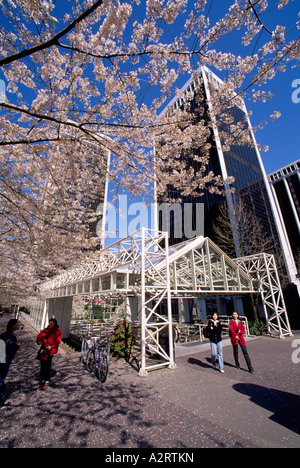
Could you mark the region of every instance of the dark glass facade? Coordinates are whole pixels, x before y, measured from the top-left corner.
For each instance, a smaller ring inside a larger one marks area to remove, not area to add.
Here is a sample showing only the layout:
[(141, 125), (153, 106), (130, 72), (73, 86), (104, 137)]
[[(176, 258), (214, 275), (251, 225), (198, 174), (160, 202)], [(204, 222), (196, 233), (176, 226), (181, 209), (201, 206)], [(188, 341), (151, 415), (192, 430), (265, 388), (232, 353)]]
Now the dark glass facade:
[[(235, 204), (241, 201), (261, 224), (264, 235), (272, 238), (274, 247), (279, 245), (277, 232), (270, 204), (269, 196), (266, 185), (267, 181), (263, 171), (260, 156), (254, 142), (244, 109), (235, 105), (228, 110), (235, 123), (244, 122), (244, 126), (250, 133), (253, 144), (231, 145), (229, 152), (223, 149), (221, 132), (226, 132), (226, 124), (221, 124), (219, 128), (211, 131), (210, 143), (211, 143), (210, 157), (206, 172), (213, 171), (215, 175), (220, 175), (224, 178), (233, 175), (235, 182), (231, 185), (235, 190)], [(204, 203), (204, 235), (219, 243), (213, 228), (219, 213), (221, 203), (226, 200), (233, 230), (233, 224), (239, 221), (234, 221), (235, 215), (228, 205), (231, 194), (224, 195), (212, 194), (207, 189), (202, 197), (183, 197), (182, 204), (190, 203), (194, 205), (198, 203)], [(197, 103), (200, 93), (201, 99), (205, 101), (203, 106), (207, 110), (209, 106), (209, 99), (208, 80), (215, 79), (202, 68), (197, 84), (193, 86), (195, 96), (191, 111), (197, 115)], [(238, 245), (239, 241), (232, 232), (232, 238), (228, 239), (228, 243), (235, 244), (235, 250), (236, 256), (247, 255), (258, 253), (249, 251), (245, 246)], [(180, 238), (174, 236), (176, 219), (170, 218), (170, 244), (178, 243), (186, 239), (184, 235)], [(167, 186), (168, 195), (174, 199), (181, 195), (173, 187)], [(190, 162), (196, 173), (200, 163), (196, 162), (191, 157)], [(162, 229), (162, 214), (160, 215), (159, 229)], [(183, 225), (182, 232), (187, 232)], [(197, 150), (201, 155), (201, 147)], [(192, 223), (195, 224), (194, 213)], [(179, 107), (175, 102), (174, 107)], [(224, 166), (226, 171), (224, 175)]]
[(300, 270), (300, 162), (299, 160), (269, 175), (268, 178), (273, 187), (273, 188), (280, 212), (284, 226), (286, 230), (293, 256), (299, 272)]

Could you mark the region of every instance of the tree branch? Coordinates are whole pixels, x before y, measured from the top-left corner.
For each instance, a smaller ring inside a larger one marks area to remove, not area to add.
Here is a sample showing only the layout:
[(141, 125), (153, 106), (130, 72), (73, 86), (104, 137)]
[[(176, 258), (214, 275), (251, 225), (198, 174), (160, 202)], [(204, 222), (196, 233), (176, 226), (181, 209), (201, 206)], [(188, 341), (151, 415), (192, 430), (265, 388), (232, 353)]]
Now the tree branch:
[(31, 55), (35, 53), (46, 49), (54, 45), (57, 45), (60, 38), (61, 38), (71, 31), (78, 24), (86, 18), (100, 6), (103, 2), (103, 0), (97, 0), (91, 7), (86, 10), (73, 21), (66, 27), (59, 32), (50, 39), (45, 42), (16, 53), (4, 58), (0, 59), (0, 67), (8, 64)]
[(269, 30), (263, 23), (260, 18), (260, 17), (255, 8), (255, 5), (252, 4), (251, 0), (248, 0), (248, 2), (250, 6), (250, 7), (253, 11), (256, 18), (264, 30), (266, 31), (271, 35), (272, 35), (272, 31)]
[[(131, 53), (127, 52), (118, 52), (104, 55), (102, 54), (96, 54), (92, 52), (81, 49), (77, 47), (71, 46), (66, 45), (60, 42), (56, 45), (62, 48), (83, 54), (94, 58), (107, 59), (131, 57), (138, 57), (146, 55), (166, 55), (166, 49), (161, 47), (161, 50), (153, 50), (145, 48), (143, 51)], [(199, 55), (207, 59), (207, 55), (203, 54), (200, 49), (197, 50), (188, 50), (184, 51), (172, 50), (168, 50), (168, 54), (173, 55), (182, 56), (186, 56)]]
[(9, 140), (7, 141), (0, 141), (0, 146), (5, 146), (19, 144), (33, 144), (47, 142), (59, 141), (62, 140), (58, 137), (54, 138), (43, 138), (30, 140), (30, 139)]

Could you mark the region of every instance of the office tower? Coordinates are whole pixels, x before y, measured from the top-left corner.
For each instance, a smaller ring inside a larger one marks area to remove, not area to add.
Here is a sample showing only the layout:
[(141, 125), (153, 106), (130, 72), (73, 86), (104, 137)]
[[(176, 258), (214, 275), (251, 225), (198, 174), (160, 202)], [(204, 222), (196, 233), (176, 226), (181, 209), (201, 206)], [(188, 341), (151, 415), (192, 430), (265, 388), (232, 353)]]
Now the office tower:
[(72, 162), (71, 171), (71, 176), (67, 189), (67, 193), (71, 200), (78, 200), (78, 219), (72, 220), (73, 225), (77, 225), (78, 229), (84, 226), (86, 230), (86, 235), (93, 238), (98, 237), (98, 241), (96, 249), (104, 248), (107, 201), (110, 163), (111, 152), (109, 148), (110, 144), (110, 138), (105, 135), (98, 133), (94, 133), (94, 141), (78, 137), (77, 129), (69, 129), (62, 129), (62, 135), (64, 138), (64, 146), (61, 147), (68, 157), (63, 163), (68, 164), (69, 157)]
[[(108, 188), (109, 177), (110, 155), (111, 157), (110, 151), (106, 148), (101, 148), (91, 148), (91, 154), (96, 153), (97, 157), (101, 159), (101, 166), (96, 167), (94, 171), (96, 177), (94, 191), (90, 194), (90, 198), (87, 202), (87, 206), (92, 213), (96, 213), (97, 219), (89, 224), (89, 230), (92, 236), (97, 236), (100, 240), (100, 244), (98, 248), (102, 249), (105, 245), (105, 231), (107, 206)], [(88, 160), (87, 164), (89, 164)]]
[[(220, 175), (224, 182), (225, 195), (217, 195), (206, 190), (203, 196), (197, 197), (186, 196), (181, 198), (182, 208), (186, 203), (190, 203), (194, 206), (199, 203), (204, 203), (204, 234), (218, 244), (218, 240), (214, 227), (220, 214), (221, 206), (225, 206), (231, 233), (227, 243), (232, 245), (231, 256), (239, 257), (259, 253), (253, 245), (241, 241), (241, 232), (243, 231), (243, 239), (250, 239), (252, 234), (251, 228), (241, 224), (236, 212), (235, 206), (243, 206), (245, 212), (250, 213), (254, 220), (260, 227), (261, 239), (269, 239), (269, 253), (281, 253), (281, 248), (276, 217), (274, 216), (275, 208), (270, 188), (265, 171), (244, 102), (241, 98), (232, 102), (227, 114), (232, 118), (231, 123), (236, 124), (242, 123), (241, 126), (248, 135), (248, 143), (233, 142), (230, 146), (224, 144), (228, 127), (225, 119), (220, 123), (211, 123), (210, 141), (211, 145), (209, 161), (206, 172), (213, 171), (215, 175)], [(171, 115), (174, 109), (183, 108), (185, 101), (193, 96), (192, 101), (189, 101), (190, 111), (197, 115), (197, 101), (202, 100), (202, 108), (206, 109), (207, 124), (210, 116), (214, 114), (211, 97), (212, 91), (222, 85), (222, 81), (211, 71), (205, 67), (200, 67), (197, 74), (186, 83), (179, 95), (174, 98), (163, 111), (160, 116)], [(186, 240), (183, 216), (174, 216), (170, 211), (166, 213), (158, 209), (158, 228), (162, 229), (166, 224), (165, 216), (169, 216), (169, 239), (171, 245)], [(176, 200), (180, 198), (179, 190), (167, 185), (166, 190), (169, 196)], [(199, 162), (190, 157), (190, 163), (196, 172)], [(186, 221), (195, 224), (195, 210), (192, 210), (191, 219)], [(180, 232), (176, 223), (182, 223), (181, 238), (176, 233)], [(160, 151), (160, 144), (156, 143), (156, 152)], [(229, 185), (230, 177), (234, 177), (234, 182)], [(235, 190), (234, 195), (230, 190), (233, 186)], [(198, 154), (202, 155), (200, 147)], [(191, 150), (195, 155), (195, 149)]]
[(296, 284), (300, 295), (300, 218), (300, 160), (298, 160), (268, 175), (268, 180), (270, 184), (276, 208), (276, 214), (278, 218), (278, 224), (281, 230), (282, 248), (284, 250), (289, 272), (293, 282)]
[[(267, 235), (272, 237), (274, 244), (278, 242), (278, 237), (270, 202), (270, 190), (260, 155), (253, 134), (244, 104), (240, 99), (240, 104), (232, 107), (230, 111), (235, 122), (244, 121), (248, 127), (250, 138), (253, 144), (246, 145), (232, 144), (229, 150), (224, 148), (222, 141), (221, 131), (226, 131), (225, 123), (222, 129), (213, 124), (210, 139), (211, 146), (209, 163), (206, 172), (213, 171), (215, 175), (220, 175), (224, 182), (225, 196), (212, 193), (206, 190), (203, 196), (198, 198), (189, 196), (182, 198), (182, 206), (186, 203), (204, 203), (205, 220), (204, 225), (204, 234), (213, 240), (217, 240), (214, 232), (213, 225), (216, 220), (222, 201), (226, 201), (232, 230), (232, 240), (234, 244), (236, 256), (253, 253), (245, 251), (244, 247), (239, 244), (239, 237), (236, 233), (238, 226), (233, 206), (235, 199), (245, 205), (260, 220)], [(210, 83), (217, 84), (223, 82), (206, 67), (201, 67), (198, 74), (194, 78), (189, 80), (182, 89), (180, 96), (173, 99), (161, 115), (166, 112), (172, 112), (172, 108), (177, 108), (184, 105), (185, 95), (192, 91), (194, 95), (194, 103), (191, 107), (192, 111), (196, 106), (197, 96), (201, 95), (208, 110), (210, 106)], [(172, 244), (180, 242), (185, 239), (184, 233), (186, 229), (177, 229), (176, 232), (183, 232), (182, 236), (177, 238), (174, 234), (174, 228), (177, 220), (171, 219), (170, 224), (170, 243)], [(178, 190), (169, 186), (165, 188), (173, 199), (179, 198)], [(199, 163), (191, 158), (190, 163), (197, 172)], [(234, 183), (229, 186), (227, 182), (230, 177), (234, 177)], [(230, 186), (235, 189), (234, 196), (230, 191)], [(163, 225), (161, 214), (159, 226)], [(201, 156), (201, 147), (198, 152)]]

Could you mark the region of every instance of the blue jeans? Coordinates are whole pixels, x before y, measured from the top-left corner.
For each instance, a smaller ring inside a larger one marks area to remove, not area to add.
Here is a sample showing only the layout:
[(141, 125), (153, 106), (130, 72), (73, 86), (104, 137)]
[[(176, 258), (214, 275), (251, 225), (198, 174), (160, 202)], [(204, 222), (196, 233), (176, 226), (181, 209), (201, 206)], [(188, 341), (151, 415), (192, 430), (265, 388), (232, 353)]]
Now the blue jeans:
[(217, 356), (218, 355), (219, 366), (220, 370), (223, 370), (224, 365), (223, 361), (222, 342), (223, 341), (220, 341), (217, 343), (210, 342), (211, 346), (211, 356), (213, 365), (215, 365)]

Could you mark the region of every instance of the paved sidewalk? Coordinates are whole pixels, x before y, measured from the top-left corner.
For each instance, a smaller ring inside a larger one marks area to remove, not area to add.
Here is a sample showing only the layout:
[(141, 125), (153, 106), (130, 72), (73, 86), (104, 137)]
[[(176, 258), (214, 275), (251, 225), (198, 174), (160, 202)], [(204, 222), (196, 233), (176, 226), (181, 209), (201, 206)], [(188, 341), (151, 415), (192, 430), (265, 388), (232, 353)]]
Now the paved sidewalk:
[[(79, 353), (70, 353), (64, 346), (53, 360), (53, 375), (50, 388), (45, 391), (37, 390), (39, 364), (35, 357), (38, 347), (35, 343), (36, 333), (26, 324), (24, 329), (16, 332), (22, 347), (11, 367), (7, 380), (8, 397), (6, 404), (0, 411), (0, 448), (12, 447), (21, 448), (41, 447), (64, 448), (160, 448), (269, 447), (300, 447), (300, 365), (292, 362), (292, 341), (300, 338), (300, 332), (293, 338), (282, 340), (261, 337), (248, 341), (248, 348), (255, 370), (254, 374), (247, 373), (245, 369), (237, 370), (233, 365), (232, 348), (224, 341), (225, 375), (211, 368), (209, 348), (205, 345), (177, 348), (176, 370), (164, 369), (150, 373), (145, 377), (140, 377), (134, 369), (122, 360), (112, 360), (108, 381), (103, 385), (85, 370), (79, 362)], [(9, 316), (5, 315), (0, 321), (0, 332), (4, 329)], [(242, 368), (245, 363), (241, 355)]]

